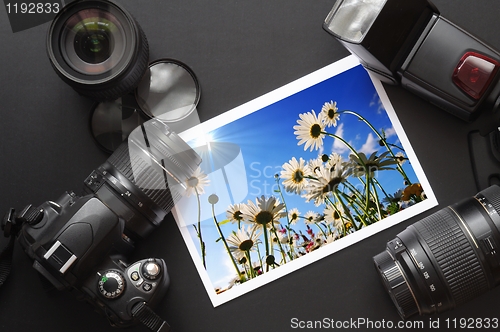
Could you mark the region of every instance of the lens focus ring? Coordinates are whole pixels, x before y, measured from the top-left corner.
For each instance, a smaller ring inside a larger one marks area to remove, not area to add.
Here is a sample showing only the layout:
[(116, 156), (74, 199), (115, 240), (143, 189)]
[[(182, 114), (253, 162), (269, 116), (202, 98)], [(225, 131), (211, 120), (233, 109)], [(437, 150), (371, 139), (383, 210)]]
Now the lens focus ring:
[(413, 225), (428, 246), (434, 256), (448, 287), (456, 306), (474, 298), (489, 289), (486, 278), (478, 258), (473, 248), (471, 243), (466, 236), (467, 230), (460, 226), (461, 221), (451, 208), (441, 210)]

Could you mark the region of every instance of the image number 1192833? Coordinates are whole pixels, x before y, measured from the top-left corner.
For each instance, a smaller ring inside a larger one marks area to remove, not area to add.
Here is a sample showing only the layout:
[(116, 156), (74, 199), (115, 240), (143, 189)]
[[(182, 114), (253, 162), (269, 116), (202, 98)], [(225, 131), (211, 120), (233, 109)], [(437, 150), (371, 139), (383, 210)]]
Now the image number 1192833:
[(51, 21), (63, 7), (62, 1), (27, 1), (3, 0), (12, 31), (14, 33), (26, 30)]

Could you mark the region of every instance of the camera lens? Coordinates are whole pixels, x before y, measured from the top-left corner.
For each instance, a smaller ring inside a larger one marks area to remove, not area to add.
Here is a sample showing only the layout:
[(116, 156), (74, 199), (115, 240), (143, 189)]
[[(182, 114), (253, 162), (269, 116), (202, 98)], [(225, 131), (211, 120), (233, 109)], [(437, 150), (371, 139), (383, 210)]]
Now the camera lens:
[(197, 153), (163, 122), (154, 119), (146, 122), (138, 127), (130, 133), (128, 140), (121, 144), (102, 166), (97, 168), (85, 181), (86, 188), (94, 193), (119, 216), (125, 221), (125, 234), (132, 239), (140, 239), (145, 237), (159, 225), (185, 192), (185, 183), (193, 174), (201, 161)]
[(385, 251), (374, 257), (374, 263), (390, 296), (403, 319), (418, 313), (424, 315), (438, 313), (452, 309), (476, 297), (497, 285), (500, 280), (500, 260), (498, 253), (500, 242), (500, 187), (492, 186), (467, 199), (443, 209), (417, 222), (398, 234), (396, 238), (388, 243)]
[(76, 33), (74, 38), (74, 48), (77, 56), (84, 62), (91, 64), (101, 63), (107, 60), (112, 54), (114, 47), (114, 41), (108, 24), (98, 24), (103, 22), (98, 22), (92, 26), (84, 28), (81, 24), (80, 27)]
[(143, 31), (133, 17), (123, 8), (114, 2), (101, 0), (78, 0), (70, 3), (55, 17), (48, 32), (47, 49), (50, 61), (59, 76), (79, 93), (97, 101), (114, 100), (135, 89), (146, 71), (148, 66), (149, 50), (147, 40)]

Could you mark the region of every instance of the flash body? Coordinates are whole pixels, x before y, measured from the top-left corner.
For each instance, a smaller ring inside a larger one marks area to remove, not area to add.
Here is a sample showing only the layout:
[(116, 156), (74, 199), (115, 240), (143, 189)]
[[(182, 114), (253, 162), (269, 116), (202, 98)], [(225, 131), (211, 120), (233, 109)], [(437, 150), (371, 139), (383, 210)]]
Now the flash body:
[(487, 124), (498, 123), (498, 116), (496, 112), (500, 103), (500, 88), (499, 79), (500, 53), (479, 39), (442, 16), (434, 4), (427, 0), (337, 0), (326, 18), (323, 26), (326, 31), (335, 36), (338, 41), (360, 60), (361, 64), (373, 75), (388, 84), (399, 85), (467, 122), (475, 120), (484, 113), (488, 113), (487, 120), (481, 122), (483, 133), (489, 132), (495, 127)]

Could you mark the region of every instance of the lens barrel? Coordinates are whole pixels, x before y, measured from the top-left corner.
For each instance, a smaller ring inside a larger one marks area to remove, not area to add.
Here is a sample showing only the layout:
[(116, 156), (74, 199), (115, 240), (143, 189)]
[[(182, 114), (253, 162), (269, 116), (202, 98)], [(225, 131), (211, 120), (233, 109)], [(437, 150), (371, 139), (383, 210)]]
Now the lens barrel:
[(498, 254), (500, 243), (500, 187), (492, 186), (467, 199), (443, 209), (417, 222), (398, 234), (394, 240), (388, 242), (386, 250), (373, 258), (376, 267), (389, 294), (403, 319), (418, 313), (424, 315), (438, 313), (452, 309), (476, 297), (497, 285), (500, 280), (500, 258)]
[(121, 6), (111, 1), (99, 0), (79, 0), (68, 3), (54, 19), (48, 32), (47, 41), (47, 52), (52, 65), (58, 75), (77, 92), (96, 101), (115, 100), (136, 88), (148, 67), (149, 47), (145, 34), (134, 18)]
[(97, 196), (118, 215), (125, 220), (125, 235), (135, 240), (144, 238), (159, 225), (185, 192), (185, 183), (193, 174), (201, 161), (199, 155), (164, 123), (153, 119), (136, 128), (130, 135), (128, 141), (122, 143), (114, 153), (85, 180), (86, 189)]

